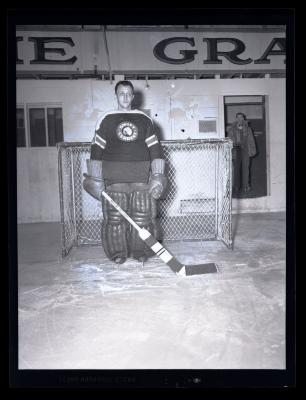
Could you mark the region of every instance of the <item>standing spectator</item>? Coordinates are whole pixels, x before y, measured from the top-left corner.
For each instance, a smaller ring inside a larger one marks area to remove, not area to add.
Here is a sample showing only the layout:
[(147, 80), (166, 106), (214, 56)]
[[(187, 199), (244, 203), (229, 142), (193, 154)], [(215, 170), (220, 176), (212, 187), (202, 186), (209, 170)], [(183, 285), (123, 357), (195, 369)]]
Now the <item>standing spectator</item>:
[(249, 126), (244, 114), (239, 111), (236, 115), (236, 121), (230, 125), (227, 129), (228, 137), (233, 140), (233, 149), (232, 156), (233, 160), (234, 176), (233, 189), (236, 193), (240, 190), (241, 186), (241, 169), (242, 171), (242, 188), (245, 193), (249, 192), (251, 190), (250, 179), (250, 157), (256, 156), (256, 146), (255, 141), (252, 130)]

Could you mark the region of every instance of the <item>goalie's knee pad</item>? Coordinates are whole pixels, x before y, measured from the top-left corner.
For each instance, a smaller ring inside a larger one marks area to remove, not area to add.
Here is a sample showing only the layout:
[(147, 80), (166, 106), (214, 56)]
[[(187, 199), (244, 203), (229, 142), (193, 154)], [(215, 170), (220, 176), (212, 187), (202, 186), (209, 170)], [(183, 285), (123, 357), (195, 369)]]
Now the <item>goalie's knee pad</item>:
[[(152, 205), (152, 197), (149, 192), (149, 187), (145, 184), (132, 184), (131, 187), (132, 192), (130, 202), (130, 216), (139, 226), (148, 230), (154, 235), (154, 225), (152, 219), (154, 208)], [(129, 245), (131, 254), (134, 258), (141, 259), (146, 259), (154, 254), (150, 248), (140, 238), (136, 229), (132, 227), (129, 239)]]
[[(102, 225), (101, 239), (104, 250), (109, 259), (119, 263), (124, 262), (129, 255), (128, 244), (128, 236), (130, 228), (127, 222), (121, 214), (103, 197), (102, 202), (103, 215), (104, 219)], [(107, 193), (124, 211), (128, 212), (129, 206), (129, 188), (127, 184), (115, 184), (107, 187)]]
[(131, 184), (131, 189), (130, 210), (131, 218), (141, 227), (145, 227), (150, 224), (152, 215), (151, 196), (149, 193), (148, 186), (147, 184), (142, 184)]

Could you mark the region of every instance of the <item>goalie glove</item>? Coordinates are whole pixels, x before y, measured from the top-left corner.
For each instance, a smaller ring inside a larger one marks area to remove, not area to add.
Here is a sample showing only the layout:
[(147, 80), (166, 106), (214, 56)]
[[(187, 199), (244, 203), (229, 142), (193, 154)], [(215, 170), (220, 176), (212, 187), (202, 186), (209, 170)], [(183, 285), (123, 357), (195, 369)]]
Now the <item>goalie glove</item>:
[(151, 164), (151, 174), (149, 182), (149, 192), (152, 196), (155, 199), (159, 199), (164, 191), (166, 187), (167, 183), (167, 179), (165, 175), (165, 161), (162, 159), (154, 159)]
[(87, 167), (87, 174), (85, 173), (83, 174), (85, 178), (83, 182), (83, 187), (85, 191), (93, 197), (98, 200), (101, 200), (101, 192), (105, 189), (104, 182), (102, 178), (102, 161), (88, 159), (87, 161), (86, 159)]

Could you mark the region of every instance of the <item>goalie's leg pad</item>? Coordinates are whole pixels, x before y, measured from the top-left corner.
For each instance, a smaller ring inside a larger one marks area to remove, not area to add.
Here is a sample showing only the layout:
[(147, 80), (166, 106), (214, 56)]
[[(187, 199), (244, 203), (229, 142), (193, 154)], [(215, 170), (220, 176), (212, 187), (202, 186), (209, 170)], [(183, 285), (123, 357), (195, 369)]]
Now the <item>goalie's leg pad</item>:
[(152, 230), (153, 235), (157, 240), (161, 240), (161, 233), (159, 224), (157, 222), (157, 217), (158, 211), (157, 204), (157, 200), (151, 196), (151, 219), (153, 226), (153, 232)]
[[(131, 184), (132, 194), (131, 192), (130, 209), (130, 215), (133, 220), (141, 227), (147, 229), (150, 233), (154, 235), (155, 231), (152, 217), (154, 212), (156, 216), (154, 204), (152, 208), (152, 197), (149, 193), (149, 189), (148, 184), (138, 183), (136, 184)], [(132, 227), (129, 238), (129, 244), (131, 256), (139, 260), (144, 260), (154, 255), (154, 253), (139, 236), (139, 235), (136, 229)]]
[[(101, 237), (104, 250), (109, 259), (120, 263), (124, 262), (129, 255), (128, 244), (128, 237), (130, 229), (129, 224), (113, 206), (103, 197), (102, 202), (103, 215), (104, 219), (102, 224)], [(126, 184), (113, 184), (108, 187), (106, 191), (111, 198), (125, 211), (128, 212), (129, 206), (129, 186)]]

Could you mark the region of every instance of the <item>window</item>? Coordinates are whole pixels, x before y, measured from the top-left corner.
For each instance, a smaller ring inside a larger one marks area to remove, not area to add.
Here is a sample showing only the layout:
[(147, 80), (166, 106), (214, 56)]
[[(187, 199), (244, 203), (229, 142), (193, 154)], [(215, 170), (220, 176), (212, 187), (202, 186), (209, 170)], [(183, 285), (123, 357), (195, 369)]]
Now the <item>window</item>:
[(46, 146), (46, 133), (45, 114), (45, 110), (42, 108), (30, 108), (29, 110), (30, 132), (30, 141), (31, 147), (42, 147)]
[(46, 147), (55, 146), (58, 142), (63, 141), (63, 128), (62, 107), (47, 104), (27, 105), (26, 110), (27, 123), (25, 123), (25, 112), (24, 108), (18, 107), (17, 110), (17, 147)]
[(62, 109), (58, 107), (56, 108), (47, 108), (47, 114), (48, 132), (48, 136), (49, 146), (55, 146), (57, 142), (59, 142), (63, 141), (63, 130)]
[(16, 122), (17, 124), (17, 137), (16, 139), (17, 143), (17, 147), (26, 147), (26, 140), (25, 123), (24, 108), (17, 108)]

